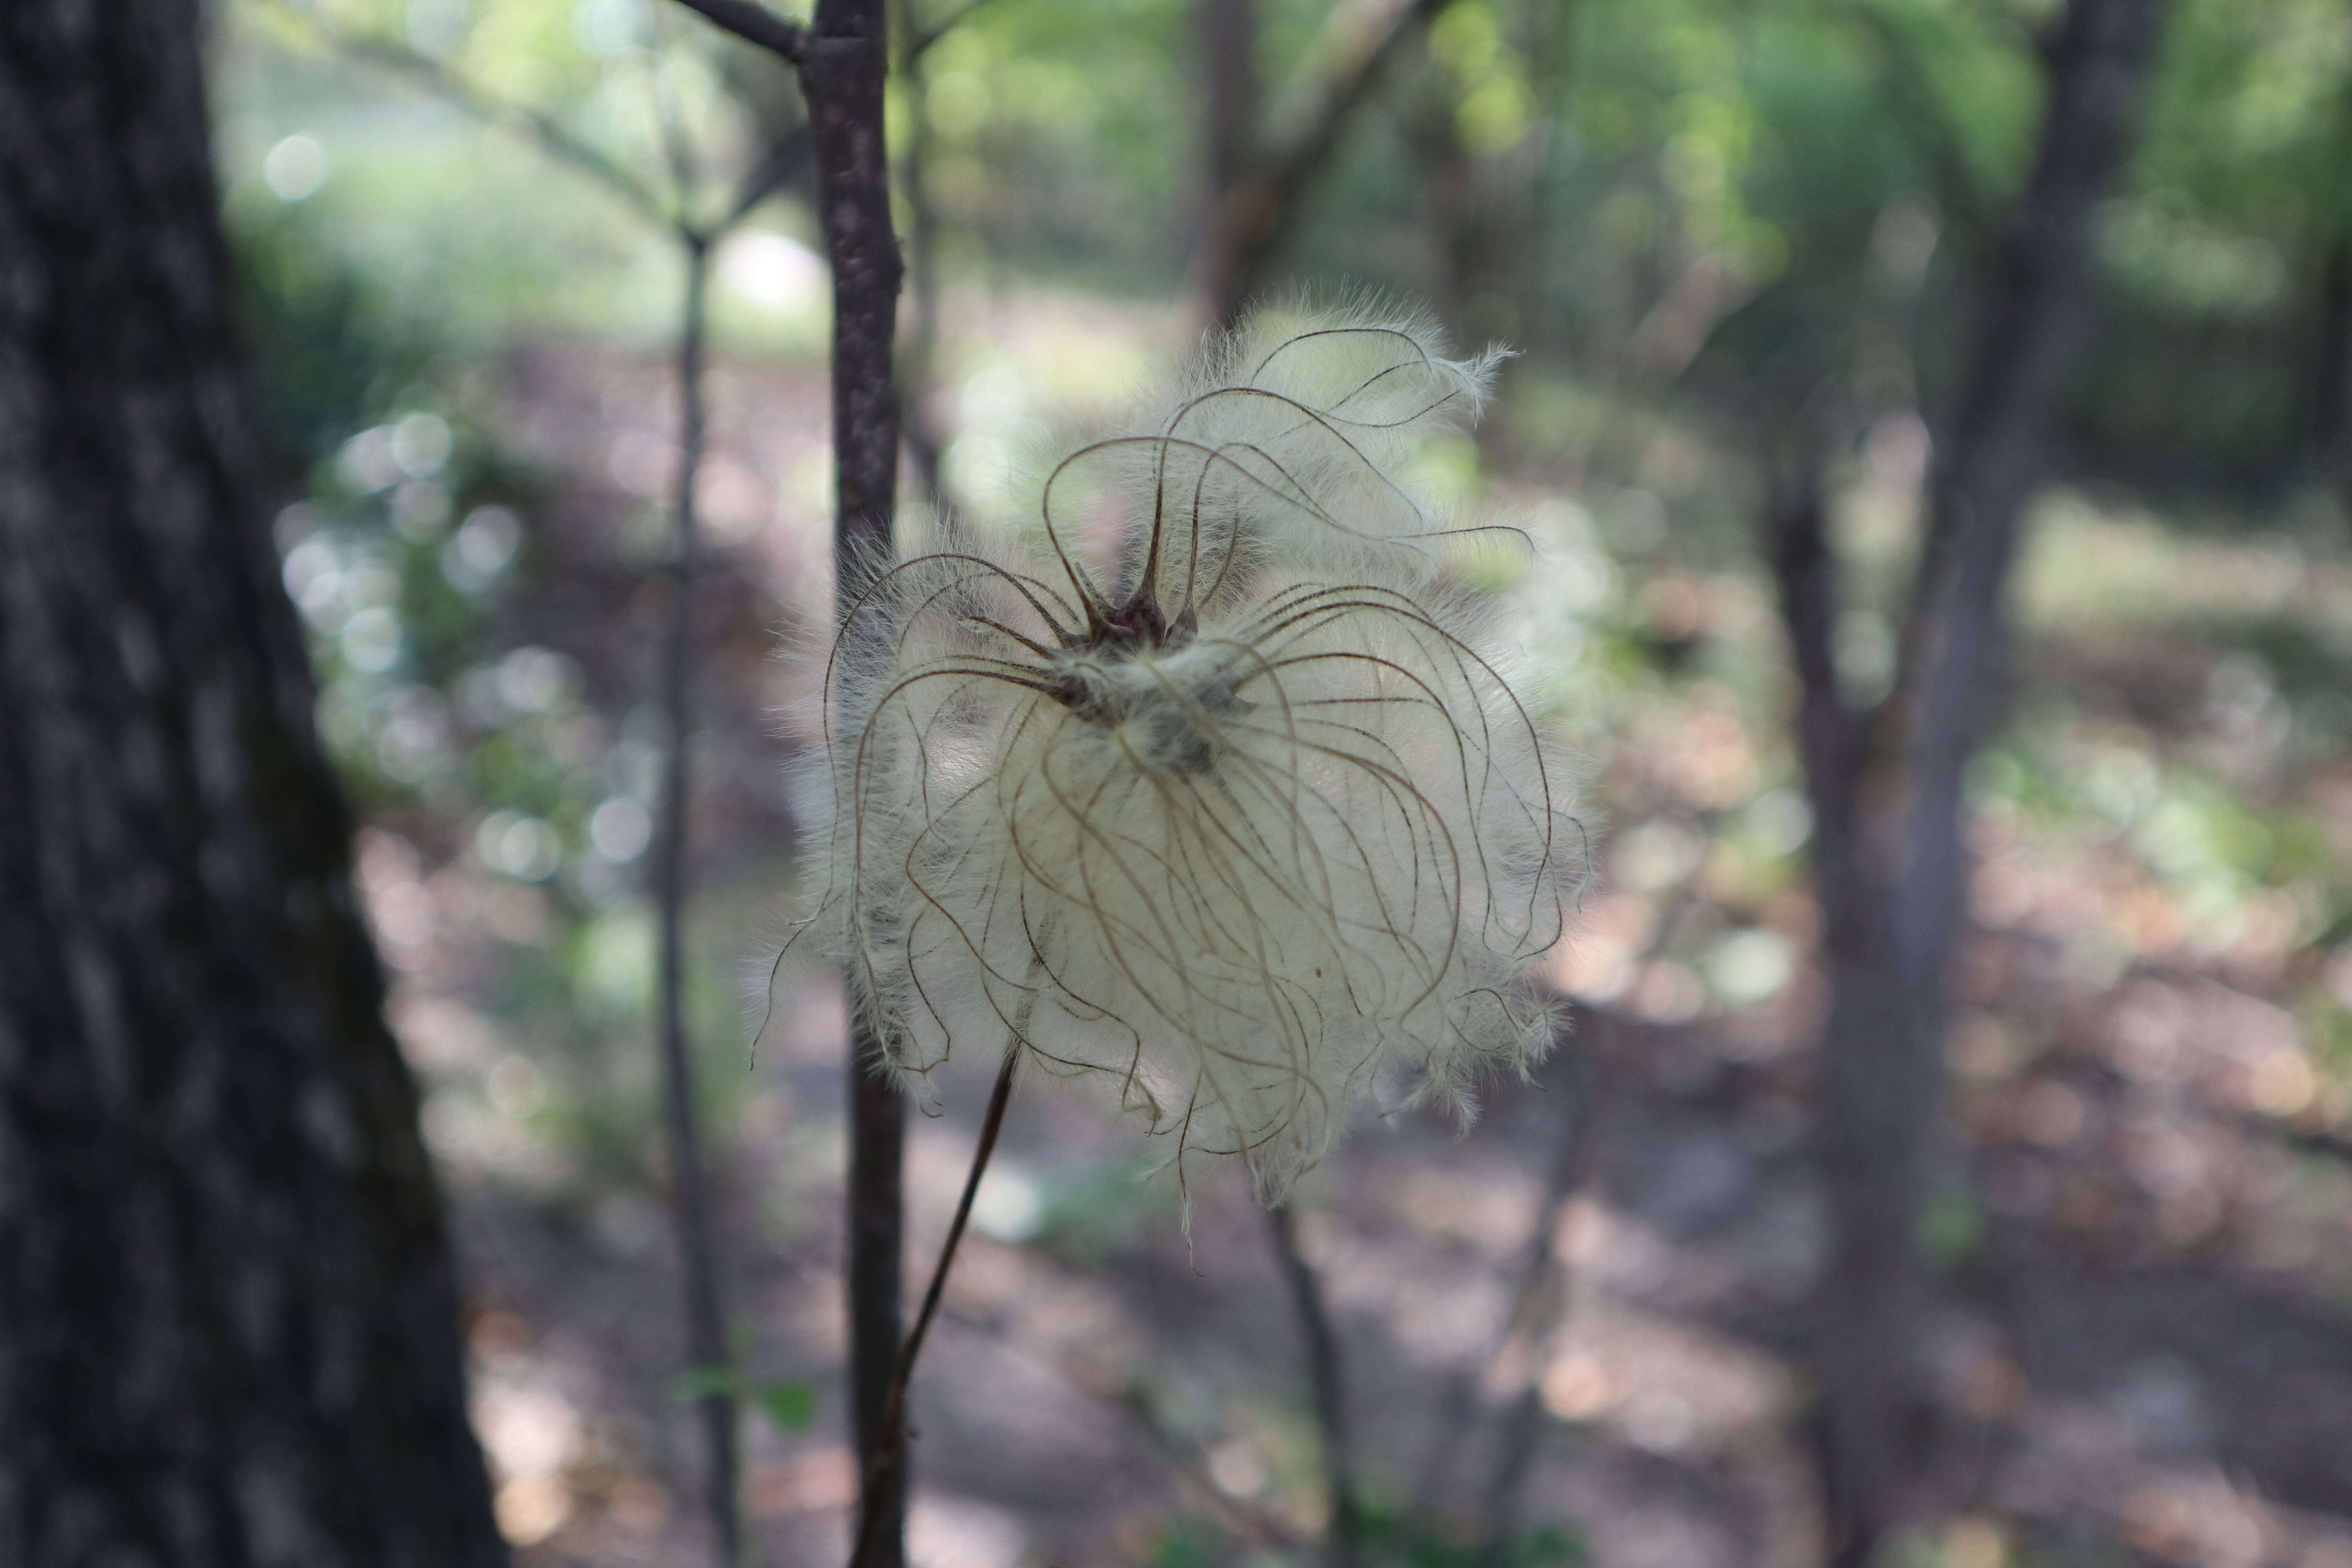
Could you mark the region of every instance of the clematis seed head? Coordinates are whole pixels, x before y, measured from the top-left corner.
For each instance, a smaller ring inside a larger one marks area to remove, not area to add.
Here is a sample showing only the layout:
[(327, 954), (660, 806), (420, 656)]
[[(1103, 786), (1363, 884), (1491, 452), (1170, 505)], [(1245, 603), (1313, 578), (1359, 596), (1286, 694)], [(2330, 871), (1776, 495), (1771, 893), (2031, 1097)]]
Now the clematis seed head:
[[(871, 571), (838, 631), (824, 682), (826, 747), (818, 766), (820, 889), (804, 931), (844, 963), (885, 1069), (917, 1083), (960, 1050), (1015, 1047), (1048, 1071), (1094, 1083), (1169, 1143), (1181, 1179), (1199, 1156), (1245, 1161), (1269, 1203), (1326, 1152), (1353, 1108), (1381, 1085), (1468, 1113), (1479, 1077), (1526, 1070), (1549, 1047), (1557, 1020), (1536, 974), (1563, 934), (1584, 851), (1565, 772), (1487, 647), (1486, 605), (1432, 568), (1447, 531), (1401, 474), (1416, 441), (1475, 410), (1496, 355), (1455, 362), (1424, 321), (1355, 310), (1257, 320), (1214, 346), (1118, 435), (1078, 449), (1042, 480), (1034, 531), (1008, 542), (939, 552)], [(1083, 493), (1093, 532), (1109, 517), (1111, 546), (1090, 561), (1069, 510)]]

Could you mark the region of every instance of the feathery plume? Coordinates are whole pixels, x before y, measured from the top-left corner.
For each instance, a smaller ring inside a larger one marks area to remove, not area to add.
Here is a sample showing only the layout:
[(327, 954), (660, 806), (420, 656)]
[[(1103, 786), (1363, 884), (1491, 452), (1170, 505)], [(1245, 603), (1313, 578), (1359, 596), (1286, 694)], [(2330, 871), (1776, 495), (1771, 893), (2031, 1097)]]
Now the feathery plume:
[(824, 892), (813, 925), (845, 964), (888, 1071), (916, 1080), (954, 1053), (1007, 1040), (1046, 1071), (1094, 1079), (1172, 1144), (1179, 1173), (1196, 1153), (1244, 1159), (1269, 1204), (1320, 1157), (1377, 1079), (1469, 1113), (1468, 1086), (1482, 1074), (1525, 1070), (1548, 1047), (1554, 1020), (1528, 970), (1563, 934), (1565, 893), (1582, 864), (1562, 772), (1479, 639), (1479, 602), (1437, 584), (1429, 555), (1446, 532), (1399, 476), (1416, 442), (1475, 411), (1497, 355), (1452, 362), (1426, 322), (1356, 314), (1276, 324), (1262, 318), (1215, 346), (1135, 428), (1066, 457), (1043, 481), (1036, 530), (1012, 549), (936, 553), (872, 572), (840, 628), (824, 682), (831, 824), (822, 832)]

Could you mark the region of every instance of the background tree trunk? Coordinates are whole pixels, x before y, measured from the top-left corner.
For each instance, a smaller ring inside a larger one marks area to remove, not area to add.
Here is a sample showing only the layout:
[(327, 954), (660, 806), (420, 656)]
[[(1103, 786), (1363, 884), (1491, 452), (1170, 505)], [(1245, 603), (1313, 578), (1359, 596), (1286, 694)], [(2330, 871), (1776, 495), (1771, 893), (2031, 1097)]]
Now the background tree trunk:
[(1969, 868), (1962, 805), (1967, 768), (2005, 711), (2011, 658), (2006, 601), (2026, 505), (2042, 479), (2068, 374), (2093, 328), (2098, 301), (2096, 215), (2126, 159), (2134, 106), (2158, 31), (2159, 0), (2072, 0), (2046, 45), (2047, 97), (2033, 175), (2009, 217), (1982, 289), (1966, 373), (1938, 437), (1928, 484), (1928, 527), (1891, 695), (1866, 713), (1852, 711), (1839, 696), (1830, 647), (1838, 596), (1817, 468), (1807, 466), (1772, 507), (1770, 543), (1801, 690), (1797, 727), (1817, 825), (1815, 861), (1831, 994), (1818, 1084), (1822, 1157), (1832, 1225), (1831, 1255), (1816, 1307), (1819, 1436), (1833, 1563), (1858, 1568), (1874, 1560), (1919, 1471), (1931, 1413), (1924, 1366), (1928, 1279), (1919, 1240), (1946, 1085), (1947, 973), (1965, 911)]
[(1259, 142), (1257, 128), (1235, 118), (1255, 110), (1264, 89), (1255, 71), (1255, 10), (1242, 0), (1200, 0), (1193, 13), (1204, 68), (1203, 173), (1209, 184), (1207, 221), (1195, 265), (1195, 287), (1207, 323), (1220, 328), (1234, 325), (1268, 283), (1278, 251), (1310, 186), (1337, 155), (1342, 133), (1404, 44), (1445, 7), (1449, 0), (1338, 0), (1324, 23), (1326, 65), (1312, 88), (1311, 101), (1285, 135)]
[(453, 1269), (408, 1076), (381, 1018), (382, 981), (349, 884), (349, 823), (312, 731), (313, 686), (267, 535), (256, 432), (235, 338), (201, 83), (195, 0), (17, 0), (0, 10), (0, 1561), (32, 1568), (84, 1563), (466, 1568), (505, 1561), (465, 1403)]

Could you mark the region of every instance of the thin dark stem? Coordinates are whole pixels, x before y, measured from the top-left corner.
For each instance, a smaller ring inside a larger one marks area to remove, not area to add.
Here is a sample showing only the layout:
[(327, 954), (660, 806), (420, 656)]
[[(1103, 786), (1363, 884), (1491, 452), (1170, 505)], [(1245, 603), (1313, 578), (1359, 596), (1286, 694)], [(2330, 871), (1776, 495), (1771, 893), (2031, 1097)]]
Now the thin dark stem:
[(870, 1568), (872, 1554), (885, 1521), (884, 1511), (873, 1507), (873, 1500), (903, 1490), (903, 1482), (887, 1484), (903, 1471), (908, 1434), (906, 1420), (906, 1398), (914, 1365), (942, 1301), (945, 1286), (967, 1227), (975, 1197), (1001, 1133), (1023, 1048), (1018, 1031), (1008, 1045), (982, 1122), (979, 1143), (945, 1241), (913, 1326), (901, 1345), (883, 1407), (880, 1440), (869, 1463), (877, 1473), (867, 1477), (865, 1492), (867, 1500), (850, 1568)]
[(1286, 1204), (1268, 1209), (1269, 1226), (1285, 1277), (1291, 1291), (1307, 1355), (1310, 1382), (1322, 1446), (1328, 1504), (1325, 1560), (1329, 1568), (1353, 1568), (1358, 1559), (1360, 1520), (1350, 1436), (1346, 1418), (1344, 1381), (1339, 1345), (1315, 1271), (1298, 1247), (1293, 1215)]
[[(1575, 1298), (1572, 1265), (1560, 1255), (1558, 1243), (1561, 1222), (1570, 1204), (1590, 1187), (1598, 1166), (1601, 1064), (1596, 1058), (1605, 1045), (1586, 1039), (1570, 1060), (1570, 1091), (1538, 1226), (1531, 1236), (1510, 1324), (1495, 1359), (1517, 1363), (1519, 1388), (1502, 1418), (1494, 1459), (1481, 1502), (1482, 1529), (1476, 1562), (1486, 1565), (1504, 1564), (1517, 1524), (1518, 1500), (1542, 1430), (1541, 1380), (1551, 1352), (1567, 1332)], [(1606, 1026), (1606, 1016), (1586, 1009), (1586, 1016)]]
[(683, 920), (688, 890), (688, 800), (690, 787), (693, 595), (698, 552), (695, 490), (705, 441), (704, 365), (709, 247), (698, 237), (686, 241), (687, 284), (677, 364), (682, 411), (677, 499), (677, 552), (661, 689), (668, 741), (655, 888), (659, 931), (659, 1033), (674, 1216), (680, 1247), (690, 1369), (705, 1382), (698, 1403), (708, 1450), (708, 1496), (720, 1564), (731, 1568), (740, 1561), (735, 1398), (724, 1385), (728, 1364), (717, 1249), (698, 1127), (694, 1078), (684, 1019)]
[[(436, 59), (396, 42), (352, 34), (302, 8), (291, 12), (349, 54), (406, 75), (485, 123), (523, 123), (548, 154), (593, 176), (677, 239), (688, 268), (676, 362), (681, 409), (680, 457), (675, 501), (677, 543), (659, 689), (667, 740), (655, 868), (659, 983), (657, 1006), (663, 1104), (676, 1233), (679, 1248), (689, 1371), (700, 1385), (697, 1400), (708, 1452), (707, 1494), (720, 1568), (735, 1568), (741, 1559), (737, 1402), (731, 1389), (719, 1257), (701, 1148), (693, 1072), (684, 1018), (684, 911), (687, 900), (693, 670), (691, 633), (699, 541), (695, 495), (706, 444), (705, 371), (710, 236), (686, 218), (693, 181), (690, 151), (667, 102), (662, 121), (677, 191), (677, 213), (667, 210), (648, 188), (544, 113), (501, 103), (476, 91)], [(721, 230), (744, 216), (767, 191), (755, 178)]]
[(888, 1390), (900, 1345), (905, 1099), (879, 1070), (878, 1054), (865, 1023), (854, 1020), (849, 1058), (850, 1142), (847, 1192), (849, 1234), (846, 1288), (850, 1328), (849, 1374), (854, 1435), (861, 1475), (860, 1534), (864, 1568), (902, 1568), (906, 1472), (903, 1462), (884, 1470), (876, 1464), (885, 1441)]
[[(903, 266), (893, 227), (884, 120), (886, 30), (882, 0), (819, 0), (800, 72), (815, 153), (818, 206), (835, 286), (832, 404), (836, 491), (835, 542), (837, 599), (845, 613), (891, 552), (900, 437), (893, 347)], [(855, 1009), (851, 1041), (848, 1303), (853, 1422), (865, 1489), (862, 1516), (873, 1535), (866, 1568), (901, 1568), (908, 1470), (902, 1456), (887, 1468), (876, 1465), (887, 1428), (887, 1388), (899, 1354), (905, 1100), (894, 1083), (875, 1070), (880, 1050), (863, 1007)]]
[(680, 0), (684, 4), (718, 26), (797, 66), (803, 62), (809, 44), (809, 30), (749, 0)]
[[(805, 29), (745, 0), (682, 0), (699, 15), (797, 67), (815, 153), (817, 205), (834, 283), (835, 308), (831, 384), (836, 503), (835, 531), (837, 605), (845, 617), (890, 552), (899, 450), (899, 406), (892, 361), (903, 264), (893, 226), (884, 115), (887, 33), (883, 0), (820, 0)], [(850, 1148), (847, 1179), (849, 1375), (853, 1424), (863, 1480), (861, 1524), (866, 1568), (902, 1568), (906, 1472), (903, 1455), (887, 1467), (876, 1463), (887, 1428), (887, 1389), (899, 1354), (905, 1100), (894, 1084), (876, 1071), (880, 1051), (863, 1007), (855, 1007), (847, 1060)]]

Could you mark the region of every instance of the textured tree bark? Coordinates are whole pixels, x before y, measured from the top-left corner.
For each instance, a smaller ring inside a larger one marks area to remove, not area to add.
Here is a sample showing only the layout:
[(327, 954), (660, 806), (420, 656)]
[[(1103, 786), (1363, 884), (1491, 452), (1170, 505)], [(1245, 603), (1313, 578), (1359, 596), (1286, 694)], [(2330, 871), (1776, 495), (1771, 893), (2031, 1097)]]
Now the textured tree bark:
[(349, 884), (348, 820), (312, 731), (313, 687), (268, 538), (254, 421), (235, 338), (201, 83), (196, 0), (16, 0), (0, 10), (0, 1560), (12, 1564), (461, 1568), (505, 1562), (465, 1403), (452, 1264), (409, 1079), (381, 1018), (382, 981)]
[[(835, 309), (832, 386), (836, 486), (835, 549), (837, 588), (844, 597), (890, 551), (900, 435), (893, 351), (903, 264), (892, 226), (884, 130), (885, 20), (882, 0), (819, 0), (801, 70), (816, 145), (820, 209), (834, 279)], [(904, 1097), (877, 1068), (877, 1047), (862, 1016), (854, 1025), (848, 1068), (852, 1121), (848, 1204), (852, 1405), (865, 1487), (860, 1513), (881, 1516), (866, 1561), (874, 1568), (901, 1568), (908, 1478), (906, 1467), (877, 1464), (885, 1446), (888, 1392), (902, 1334)]]
[(1771, 546), (1802, 692), (1797, 727), (1817, 821), (1815, 862), (1831, 992), (1818, 1084), (1822, 1158), (1832, 1222), (1832, 1245), (1817, 1306), (1820, 1441), (1833, 1563), (1847, 1568), (1869, 1564), (1906, 1503), (1930, 1415), (1921, 1353), (1928, 1282), (1917, 1239), (1945, 1089), (1946, 973), (1964, 910), (1969, 868), (1962, 807), (1966, 770), (2006, 710), (2010, 647), (2005, 599), (2026, 504), (2042, 479), (2066, 378), (2096, 319), (2095, 215), (2126, 157), (2134, 106), (2159, 26), (2160, 0), (2072, 0), (2046, 47), (2048, 94), (2034, 173), (2008, 220), (1984, 289), (1967, 374), (1939, 438), (1929, 482), (1927, 534), (1891, 695), (1869, 713), (1850, 712), (1840, 699), (1828, 653), (1836, 592), (1816, 475), (1803, 474), (1775, 503)]

